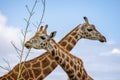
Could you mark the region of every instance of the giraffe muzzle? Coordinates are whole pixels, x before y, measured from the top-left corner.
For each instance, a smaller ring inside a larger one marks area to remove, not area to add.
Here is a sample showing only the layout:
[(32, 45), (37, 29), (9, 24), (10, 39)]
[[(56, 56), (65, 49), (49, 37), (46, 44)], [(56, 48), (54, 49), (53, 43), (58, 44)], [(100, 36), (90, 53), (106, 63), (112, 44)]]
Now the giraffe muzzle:
[(32, 47), (29, 41), (28, 41), (23, 45), (28, 49), (32, 48)]
[(106, 38), (105, 38), (103, 35), (99, 41), (102, 42), (107, 42)]

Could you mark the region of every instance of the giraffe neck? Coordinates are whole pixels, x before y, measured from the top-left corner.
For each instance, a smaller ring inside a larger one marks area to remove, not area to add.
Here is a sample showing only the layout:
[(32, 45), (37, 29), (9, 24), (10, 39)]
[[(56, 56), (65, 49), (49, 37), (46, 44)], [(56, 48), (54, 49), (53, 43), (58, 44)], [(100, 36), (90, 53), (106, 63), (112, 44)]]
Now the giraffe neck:
[(81, 24), (78, 25), (78, 26), (65, 36), (59, 43), (60, 45), (64, 47), (64, 49), (68, 50), (66, 51), (71, 51), (72, 49), (76, 44), (78, 40), (82, 38), (82, 36), (80, 35), (83, 35), (79, 33), (80, 28)]
[(47, 45), (46, 49), (50, 54), (51, 52), (51, 55), (55, 60), (63, 69), (67, 74), (68, 75), (70, 80), (93, 80), (87, 73), (84, 68), (82, 60), (76, 57), (71, 54), (66, 50), (64, 49), (58, 44), (53, 40), (50, 40), (49, 44)]

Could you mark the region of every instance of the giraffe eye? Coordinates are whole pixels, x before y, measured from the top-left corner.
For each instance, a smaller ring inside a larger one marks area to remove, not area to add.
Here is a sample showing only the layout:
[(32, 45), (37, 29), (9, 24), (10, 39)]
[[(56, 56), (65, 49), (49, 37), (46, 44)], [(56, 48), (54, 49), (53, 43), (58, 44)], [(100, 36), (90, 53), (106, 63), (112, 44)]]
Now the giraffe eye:
[(87, 29), (89, 32), (93, 30), (91, 29)]
[(44, 36), (40, 36), (40, 37), (43, 41), (45, 38)]

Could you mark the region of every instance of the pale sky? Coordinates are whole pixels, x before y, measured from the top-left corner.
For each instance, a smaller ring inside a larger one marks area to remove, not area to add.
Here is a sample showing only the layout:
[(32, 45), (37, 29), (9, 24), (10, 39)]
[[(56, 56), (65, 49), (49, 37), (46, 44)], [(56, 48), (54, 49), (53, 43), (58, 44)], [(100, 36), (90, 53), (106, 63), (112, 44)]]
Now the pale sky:
[[(84, 22), (83, 17), (86, 16), (88, 17), (90, 23), (92, 23), (96, 26), (97, 30), (103, 34), (107, 39), (107, 43), (101, 43), (98, 41), (93, 41), (84, 39), (80, 40), (71, 52), (73, 54), (81, 58), (84, 62), (84, 64), (85, 68), (90, 76), (94, 78), (94, 80), (120, 80), (120, 24), (119, 26), (120, 20), (119, 22), (120, 16), (120, 1), (118, 0), (73, 0), (61, 0), (57, 1), (50, 0), (46, 0), (46, 10), (45, 15), (43, 21), (43, 26), (45, 23), (49, 25), (48, 29), (48, 33), (52, 32), (53, 31), (57, 31), (57, 36), (56, 34), (55, 40), (59, 41), (69, 32), (79, 24)], [(34, 0), (6, 0), (1, 0), (0, 3), (0, 65), (5, 67), (7, 66), (5, 62), (4, 63), (3, 58), (9, 61), (9, 62), (12, 68), (14, 66), (18, 63), (18, 59), (17, 54), (12, 46), (10, 42), (14, 41), (19, 48), (20, 45), (21, 33), (21, 29), (25, 29), (26, 22), (25, 24), (24, 18), (28, 18), (28, 13), (25, 7), (25, 5), (27, 5), (31, 8), (34, 2)], [(65, 72), (63, 71), (61, 67), (57, 67), (49, 76), (44, 79), (47, 80), (66, 80), (67, 76)], [(35, 13), (32, 18), (31, 23), (32, 23), (37, 24), (41, 16), (42, 6), (40, 1), (37, 5), (36, 10), (35, 8)], [(39, 50), (35, 50), (33, 49), (31, 55), (30, 53), (29, 59), (32, 59), (42, 54), (43, 51)], [(35, 30), (35, 27), (31, 24), (29, 30), (29, 34), (28, 39), (32, 36)], [(6, 71), (0, 68), (0, 76), (7, 73)]]

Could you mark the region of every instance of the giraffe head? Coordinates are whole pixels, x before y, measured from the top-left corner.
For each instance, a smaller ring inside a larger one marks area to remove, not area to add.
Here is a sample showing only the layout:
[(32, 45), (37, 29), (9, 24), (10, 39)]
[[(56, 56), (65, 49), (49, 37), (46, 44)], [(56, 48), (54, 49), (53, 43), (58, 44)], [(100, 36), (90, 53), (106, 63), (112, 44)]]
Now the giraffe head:
[(106, 42), (106, 38), (95, 28), (95, 25), (89, 23), (88, 19), (86, 18), (88, 17), (83, 17), (85, 22), (84, 23), (80, 25), (80, 29), (78, 31), (79, 35), (80, 33), (81, 38), (84, 38), (94, 40), (99, 40), (101, 42)]
[(48, 25), (43, 26), (45, 27), (41, 26), (39, 30), (30, 40), (25, 43), (25, 47), (28, 48), (42, 49), (46, 49), (47, 48), (47, 44), (49, 44), (49, 41), (55, 36), (56, 32), (56, 31), (50, 33), (52, 34), (48, 35), (46, 30), (47, 30)]

